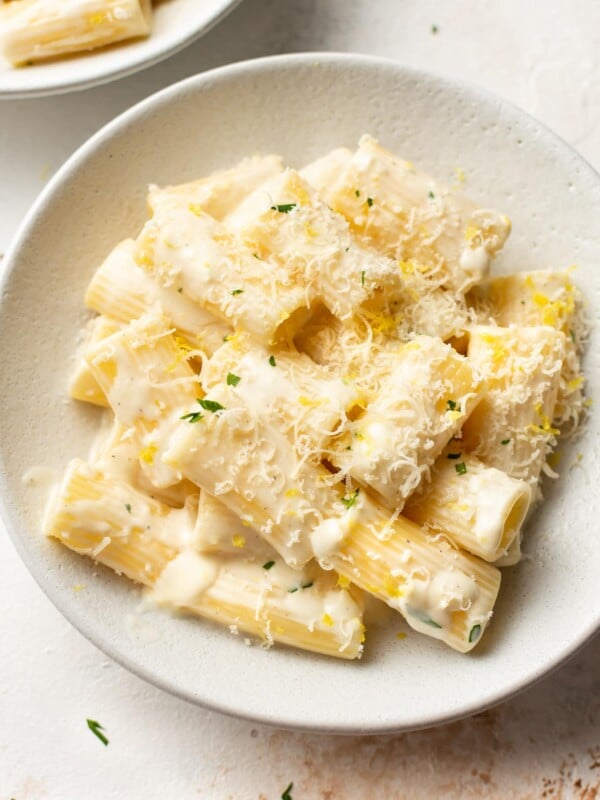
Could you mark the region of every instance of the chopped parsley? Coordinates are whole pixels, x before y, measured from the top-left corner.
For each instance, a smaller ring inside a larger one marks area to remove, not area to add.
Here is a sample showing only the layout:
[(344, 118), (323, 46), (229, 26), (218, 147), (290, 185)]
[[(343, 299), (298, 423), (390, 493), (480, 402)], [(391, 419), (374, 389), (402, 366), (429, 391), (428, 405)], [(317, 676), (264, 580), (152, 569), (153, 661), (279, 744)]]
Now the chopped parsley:
[(244, 290), (240, 288), (239, 288), (231, 291), (231, 295), (234, 296), (238, 295), (244, 292)]
[(95, 720), (87, 719), (86, 721), (88, 727), (97, 738), (106, 746), (108, 745), (109, 741), (102, 731), (104, 730), (102, 725)]
[(367, 203), (368, 207), (372, 207), (373, 203), (374, 202), (372, 197), (367, 197)]
[(133, 513), (132, 512), (132, 509), (130, 504), (128, 503), (126, 503), (125, 506), (126, 509), (129, 514)]
[(341, 502), (345, 505), (346, 509), (349, 509), (355, 504), (360, 491), (358, 487), (352, 493), (341, 498)]
[(457, 405), (456, 401), (452, 400), (448, 400), (447, 403), (448, 410), (452, 410), (453, 411), (457, 409)]
[(289, 203), (285, 204), (280, 204), (271, 206), (271, 210), (275, 210), (276, 211), (287, 214), (288, 213), (295, 208), (296, 208), (297, 204), (295, 203)]
[(429, 190), (428, 193), (429, 200), (430, 199), (435, 199), (435, 193), (434, 195), (433, 191)]
[(180, 417), (181, 420), (187, 420), (190, 424), (198, 422), (203, 419), (203, 414), (199, 411), (195, 412), (191, 412)]
[(457, 474), (462, 475), (466, 474), (467, 472), (467, 467), (465, 463), (461, 462), (457, 464), (456, 463), (455, 468)]
[(231, 386), (235, 386), (234, 387), (238, 385), (241, 379), (240, 377), (230, 372), (227, 375), (226, 381), (227, 385)]
[(508, 439), (501, 440), (501, 445), (506, 445), (510, 442), (510, 438), (506, 438)]
[(423, 611), (415, 608), (411, 606), (407, 606), (406, 609), (407, 613), (414, 617), (425, 624), (438, 629), (443, 627), (439, 624)]
[(215, 414), (218, 411), (224, 410), (224, 406), (222, 406), (219, 402), (205, 399), (198, 399), (198, 403), (200, 404), (202, 408)]
[(281, 796), (281, 800), (293, 800), (293, 799), (290, 793), (293, 787), (293, 782), (291, 782), (288, 786), (284, 791)]
[(177, 292), (181, 294), (183, 292), (183, 288), (181, 287), (177, 289)]
[(268, 360), (270, 365), (273, 367), (277, 366), (276, 365), (275, 357), (272, 355), (271, 355)]
[(447, 456), (448, 459), (455, 460), (461, 457), (462, 453), (458, 452), (460, 453), (448, 453)]
[(361, 273), (361, 285), (364, 286), (365, 284), (365, 271), (364, 269)]
[(258, 260), (263, 260), (257, 253), (253, 253), (253, 257)]
[(436, 24), (432, 24), (431, 27), (431, 32), (434, 36), (435, 35), (439, 32), (439, 28)]
[(300, 589), (306, 589), (312, 587), (315, 581), (311, 581), (300, 585), (299, 587), (297, 586), (288, 590), (288, 593), (294, 593), (298, 591)]
[(468, 639), (469, 643), (476, 642), (480, 636), (481, 632), (481, 624), (476, 624), (471, 628)]
[(268, 570), (269, 570), (275, 565), (275, 561), (271, 560), (263, 564), (263, 569)]
[(355, 191), (355, 195), (358, 199), (360, 196), (360, 192), (357, 188)]

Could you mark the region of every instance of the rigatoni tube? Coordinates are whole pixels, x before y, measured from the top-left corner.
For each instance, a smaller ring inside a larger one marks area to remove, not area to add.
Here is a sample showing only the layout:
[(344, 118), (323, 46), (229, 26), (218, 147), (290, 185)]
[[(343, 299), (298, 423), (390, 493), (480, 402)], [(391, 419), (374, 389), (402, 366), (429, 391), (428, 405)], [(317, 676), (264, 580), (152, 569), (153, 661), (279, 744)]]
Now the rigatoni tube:
[(425, 486), (410, 497), (404, 509), (404, 514), (410, 519), (433, 530), (445, 533), (463, 549), (488, 561), (495, 562), (505, 554), (520, 530), (530, 505), (532, 492), (529, 484), (511, 477), (495, 468), (486, 466), (471, 456), (460, 452), (460, 440), (455, 446), (442, 454), (433, 467), (430, 479)]

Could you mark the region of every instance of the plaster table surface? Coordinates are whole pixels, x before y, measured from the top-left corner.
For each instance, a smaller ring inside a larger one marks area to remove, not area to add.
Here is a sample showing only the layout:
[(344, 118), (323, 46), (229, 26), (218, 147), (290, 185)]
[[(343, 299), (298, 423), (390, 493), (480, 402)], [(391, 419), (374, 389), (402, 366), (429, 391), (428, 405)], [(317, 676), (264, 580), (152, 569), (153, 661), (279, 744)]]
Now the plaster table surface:
[[(600, 636), (563, 667), (518, 697), (478, 716), (436, 729), (385, 737), (336, 737), (279, 731), (226, 717), (189, 705), (150, 686), (110, 661), (67, 623), (40, 591), (0, 529), (0, 800), (93, 800), (101, 798), (276, 800), (293, 780), (293, 800), (353, 800), (375, 798), (576, 798), (584, 800), (600, 797)], [(186, 50), (152, 69), (102, 87), (59, 97), (0, 102), (0, 252), (4, 251), (20, 220), (46, 180), (81, 142), (114, 116), (147, 95), (196, 72), (238, 60), (277, 53), (312, 50), (354, 51), (392, 57), (406, 64), (479, 83), (538, 117), (579, 150), (596, 168), (600, 168), (600, 5), (594, 0), (503, 0), (294, 0), (245, 0), (227, 19)], [(86, 717), (100, 720), (111, 740), (106, 748), (87, 730)]]

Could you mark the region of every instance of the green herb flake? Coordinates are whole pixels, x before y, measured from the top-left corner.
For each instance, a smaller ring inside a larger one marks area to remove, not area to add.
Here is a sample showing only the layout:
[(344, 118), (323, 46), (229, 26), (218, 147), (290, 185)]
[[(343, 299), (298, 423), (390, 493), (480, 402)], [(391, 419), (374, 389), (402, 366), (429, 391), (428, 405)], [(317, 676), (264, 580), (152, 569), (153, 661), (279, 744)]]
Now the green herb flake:
[(466, 474), (467, 472), (467, 467), (465, 463), (461, 462), (457, 464), (456, 463), (455, 468), (457, 474), (462, 475)]
[(448, 400), (447, 403), (448, 410), (449, 410), (453, 411), (457, 409), (457, 405), (456, 401), (452, 400)]
[(231, 386), (235, 386), (234, 387), (238, 385), (241, 379), (242, 378), (230, 372), (227, 375), (226, 381), (227, 385)]
[(525, 301), (523, 300), (521, 300), (520, 303), (521, 305), (525, 305)]
[(345, 505), (346, 509), (349, 509), (355, 504), (359, 494), (359, 488), (356, 488), (352, 493), (341, 498), (341, 502)]
[(300, 584), (302, 589), (306, 589), (312, 587), (314, 583), (314, 581), (310, 581), (310, 582), (304, 584)]
[(226, 410), (219, 402), (205, 399), (198, 399), (198, 402), (204, 410), (211, 411), (209, 412), (215, 413), (222, 410)]
[(425, 612), (419, 609), (417, 609), (411, 606), (406, 606), (406, 612), (410, 615), (414, 617), (423, 623), (435, 628), (440, 629), (443, 627), (434, 620)]
[(277, 366), (276, 365), (275, 357), (272, 355), (271, 355), (268, 360), (270, 365), (273, 367)]
[(228, 342), (229, 340), (229, 335), (224, 335), (222, 341), (224, 342)]
[(374, 202), (372, 197), (367, 197), (367, 203), (368, 207), (372, 207), (373, 203)]
[(236, 296), (244, 292), (244, 290), (240, 288), (230, 291), (232, 296)]
[(268, 570), (269, 570), (275, 565), (275, 561), (271, 560), (263, 564), (263, 569)]
[(295, 203), (288, 203), (286, 204), (280, 204), (271, 206), (271, 210), (274, 210), (286, 214), (293, 210), (298, 205)]
[(364, 286), (365, 284), (365, 271), (364, 269), (361, 273), (361, 285)]
[(180, 417), (181, 420), (187, 420), (191, 424), (196, 423), (203, 419), (203, 414), (199, 411), (195, 412), (191, 412)]
[(481, 624), (476, 624), (471, 628), (468, 639), (469, 643), (473, 643), (477, 641), (481, 634)]
[(458, 452), (459, 453), (448, 453), (447, 456), (448, 459), (455, 460), (461, 457), (462, 453)]
[(429, 190), (428, 193), (429, 200), (430, 199), (435, 199), (435, 195), (433, 191)]
[(97, 738), (106, 746), (109, 744), (109, 741), (102, 731), (104, 730), (102, 725), (95, 720), (87, 719), (86, 721), (88, 727)]
[(258, 260), (263, 260), (257, 253), (253, 253), (253, 257)]
[(177, 289), (177, 292), (181, 294), (183, 292), (183, 288), (181, 287)]
[(292, 796), (290, 793), (293, 788), (293, 782), (291, 782), (288, 786), (284, 791), (281, 796), (281, 800), (293, 800)]
[(432, 24), (431, 27), (431, 34), (435, 35), (439, 32), (439, 28), (436, 24)]
[(298, 591), (298, 587), (294, 587), (294, 588), (288, 590), (288, 593), (294, 593)]
[(347, 247), (345, 247), (344, 251), (347, 252), (349, 252), (350, 248), (348, 245)]
[(133, 513), (132, 512), (132, 509), (130, 504), (128, 503), (126, 503), (125, 506), (126, 509), (129, 514)]
[(510, 438), (506, 438), (508, 439), (501, 440), (501, 445), (506, 445), (510, 442)]
[(571, 329), (570, 329), (569, 333), (572, 341), (574, 344), (576, 341), (576, 336), (573, 330)]
[(358, 199), (360, 196), (360, 192), (357, 188), (355, 191), (355, 195)]

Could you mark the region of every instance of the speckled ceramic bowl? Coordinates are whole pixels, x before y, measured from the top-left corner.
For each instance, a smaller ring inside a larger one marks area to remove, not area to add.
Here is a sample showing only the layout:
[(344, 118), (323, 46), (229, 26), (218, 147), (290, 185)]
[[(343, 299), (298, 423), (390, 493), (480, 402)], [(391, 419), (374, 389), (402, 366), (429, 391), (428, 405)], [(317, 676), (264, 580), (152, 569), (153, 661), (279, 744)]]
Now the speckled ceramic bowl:
[(77, 54), (65, 58), (16, 69), (0, 58), (0, 99), (58, 94), (91, 87), (129, 75), (159, 62), (180, 50), (205, 33), (239, 4), (241, 0), (163, 0), (155, 8), (153, 33), (147, 38), (118, 44), (87, 53)]
[[(42, 538), (38, 528), (45, 493), (23, 486), (22, 474), (37, 463), (60, 471), (71, 456), (85, 455), (96, 428), (97, 412), (66, 399), (66, 384), (78, 332), (86, 317), (81, 297), (94, 268), (115, 242), (137, 230), (144, 221), (146, 184), (184, 181), (227, 165), (252, 152), (280, 152), (291, 165), (300, 165), (340, 144), (352, 145), (365, 130), (443, 180), (459, 166), (466, 175), (465, 189), (480, 203), (500, 208), (513, 218), (514, 232), (497, 267), (511, 270), (579, 264), (576, 280), (584, 288), (593, 322), (599, 317), (600, 178), (562, 141), (518, 109), (473, 87), (410, 70), (394, 63), (355, 55), (311, 54), (279, 57), (238, 64), (194, 77), (157, 94), (116, 119), (85, 144), (54, 177), (28, 216), (6, 259), (0, 315), (0, 380), (5, 398), (0, 430), (3, 514), (20, 554), (50, 598), (72, 623), (109, 655), (144, 678), (187, 699), (215, 709), (282, 726), (350, 733), (393, 731), (433, 725), (481, 710), (525, 688), (560, 664), (592, 636), (600, 624), (598, 502), (599, 415), (594, 411), (580, 441), (563, 449), (560, 480), (546, 489), (547, 501), (527, 527), (523, 564), (506, 572), (492, 627), (473, 655), (459, 655), (439, 643), (411, 632), (399, 642), (396, 623), (370, 630), (364, 660), (348, 664), (276, 646), (270, 653), (257, 646), (246, 647), (227, 632), (201, 621), (154, 612), (139, 613), (139, 591), (128, 582)], [(600, 385), (598, 326), (593, 331), (586, 366), (592, 396)]]

